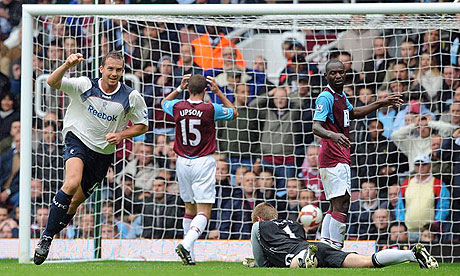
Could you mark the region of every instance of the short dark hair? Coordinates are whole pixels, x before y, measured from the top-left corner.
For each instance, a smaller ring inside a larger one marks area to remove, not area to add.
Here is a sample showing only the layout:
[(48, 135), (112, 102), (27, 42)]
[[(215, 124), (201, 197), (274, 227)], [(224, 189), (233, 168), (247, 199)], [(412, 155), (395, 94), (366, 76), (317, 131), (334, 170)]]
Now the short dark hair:
[(408, 229), (404, 222), (394, 222), (392, 223), (391, 223), (388, 229), (392, 230), (390, 229), (395, 226), (398, 227), (403, 226), (406, 232)]
[(208, 83), (203, 75), (192, 75), (188, 81), (188, 88), (190, 93), (193, 94), (199, 94), (203, 92), (206, 88), (208, 84)]
[(106, 61), (109, 57), (110, 58), (118, 60), (122, 60), (124, 64), (124, 61), (123, 56), (120, 52), (116, 51), (111, 51), (104, 56), (101, 61), (101, 66), (105, 66)]
[(154, 178), (154, 182), (155, 180), (159, 180), (163, 181), (163, 182), (166, 186), (167, 182), (166, 178), (159, 176), (158, 176)]
[(44, 128), (49, 127), (47, 126), (52, 126), (55, 132), (56, 130), (57, 132), (57, 126), (56, 122), (51, 120), (48, 120), (44, 122), (43, 127)]
[(0, 203), (0, 209), (8, 209), (7, 205), (3, 203)]

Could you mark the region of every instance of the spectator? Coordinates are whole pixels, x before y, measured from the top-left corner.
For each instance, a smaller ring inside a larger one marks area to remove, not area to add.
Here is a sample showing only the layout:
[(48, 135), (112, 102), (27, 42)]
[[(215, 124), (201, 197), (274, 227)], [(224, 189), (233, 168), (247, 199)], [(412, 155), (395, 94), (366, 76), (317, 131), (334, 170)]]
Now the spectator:
[(145, 190), (151, 190), (152, 186), (152, 182), (154, 178), (158, 173), (158, 169), (152, 161), (152, 157), (153, 151), (152, 146), (142, 142), (135, 153), (135, 158), (128, 162), (123, 169), (116, 178), (116, 183), (122, 183), (122, 178), (127, 175), (133, 176), (134, 182), (134, 189)]
[[(44, 186), (43, 181), (39, 178), (32, 178), (31, 183), (30, 181), (31, 193), (31, 200), (32, 204), (38, 204), (49, 203), (50, 201), (51, 196), (54, 191), (50, 192), (43, 192), (43, 188)], [(36, 237), (39, 238), (39, 236)]]
[(15, 148), (11, 149), (0, 156), (0, 185), (1, 189), (0, 198), (0, 203), (13, 205), (13, 208), (19, 205), (19, 179), (20, 157), (20, 134), (17, 134), (14, 138)]
[(407, 114), (413, 114), (430, 115), (433, 119), (436, 116), (430, 111), (431, 103), (426, 104), (427, 99), (428, 101), (428, 96), (426, 96), (426, 92), (421, 93), (419, 92), (409, 91), (407, 86), (407, 82), (396, 80), (392, 80), (390, 85), (392, 92), (397, 93), (404, 95), (406, 100), (407, 104), (400, 106), (396, 117), (394, 121), (393, 127), (393, 131), (396, 131), (405, 126), (407, 126), (405, 123), (405, 119)]
[(363, 72), (361, 74), (361, 78), (366, 85), (372, 85), (376, 87), (384, 81), (387, 70), (389, 66), (393, 60), (388, 54), (388, 47), (387, 40), (383, 37), (376, 37), (373, 42), (374, 43), (373, 52), (373, 57), (364, 62), (363, 68)]
[(420, 242), (424, 243), (428, 243), (430, 244), (439, 242), (439, 240), (435, 233), (431, 231), (432, 225), (428, 224), (422, 227), (420, 235)]
[[(17, 238), (17, 236), (15, 237), (14, 235), (15, 229), (13, 226), (15, 225), (15, 221), (14, 223), (12, 222), (7, 221), (0, 223), (0, 238), (5, 239)], [(17, 226), (16, 224), (16, 228), (17, 230)]]
[[(6, 205), (0, 203), (0, 239), (1, 238), (18, 238), (19, 231), (18, 227), (18, 223), (14, 219), (9, 217), (8, 213), (8, 209)], [(4, 236), (2, 237), (1, 236), (2, 234)]]
[(45, 228), (48, 220), (49, 210), (48, 206), (44, 205), (42, 205), (37, 208), (35, 212), (34, 221), (31, 226), (31, 237), (34, 238), (38, 238), (40, 237), (42, 232)]
[[(375, 38), (378, 34), (378, 31), (373, 29), (369, 30), (361, 29), (357, 28), (353, 28), (343, 32), (338, 40), (338, 44), (337, 48), (340, 50), (349, 52), (351, 54), (353, 63), (353, 70), (360, 72), (363, 66), (363, 62), (371, 58), (373, 54), (373, 42)], [(361, 25), (366, 19), (366, 15), (356, 15), (352, 16), (351, 20), (352, 24)]]
[(271, 205), (276, 208), (277, 204), (277, 200), (275, 198), (275, 187), (274, 178), (272, 173), (270, 170), (266, 170), (261, 172), (258, 177), (257, 184), (258, 188), (257, 195), (257, 199), (258, 203), (261, 202), (265, 202)]
[(389, 244), (392, 245), (399, 245), (404, 246), (409, 243), (408, 233), (408, 229), (404, 222), (395, 222), (391, 224), (390, 225), (390, 239)]
[[(389, 107), (384, 107), (377, 110), (377, 118), (383, 125), (383, 130), (384, 130), (382, 135), (388, 139), (390, 139), (393, 128), (394, 121), (397, 113), (396, 109), (392, 106), (387, 106)], [(386, 89), (381, 89), (377, 90), (377, 100), (380, 101), (389, 96), (389, 91), (385, 88)]]
[(128, 216), (137, 214), (141, 213), (142, 209), (142, 202), (138, 201), (136, 196), (134, 193), (134, 180), (132, 176), (127, 174), (120, 179), (120, 183), (115, 189), (113, 198), (114, 202), (115, 216), (118, 218), (124, 215)]
[(409, 73), (409, 77), (415, 77), (415, 72), (418, 67), (419, 69), (419, 58), (417, 54), (417, 48), (414, 40), (410, 39), (401, 42), (400, 48), (401, 52), (401, 58), (403, 63), (406, 64), (406, 68), (408, 69)]
[(281, 219), (288, 219), (296, 221), (301, 208), (299, 202), (299, 192), (302, 188), (303, 184), (299, 179), (295, 178), (289, 178), (286, 183), (286, 190), (287, 192), (285, 196), (277, 198), (277, 202), (278, 218)]
[(319, 148), (318, 145), (313, 144), (313, 145), (308, 146), (306, 156), (302, 166), (302, 176), (305, 181), (305, 188), (314, 192), (316, 201), (321, 202), (320, 207), (325, 212), (328, 208), (329, 204), (327, 203), (320, 175), (318, 164), (318, 152)]
[(262, 72), (266, 72), (268, 66), (267, 65), (267, 61), (264, 56), (260, 55), (259, 55), (255, 57), (254, 56), (253, 67), (251, 67), (255, 70)]
[(115, 225), (108, 224), (105, 224), (101, 225), (101, 238), (104, 239), (114, 239), (116, 236), (117, 230), (117, 226)]
[(441, 156), (442, 160), (448, 163), (452, 168), (452, 175), (453, 175), (451, 188), (452, 192), (452, 220), (453, 224), (452, 231), (454, 235), (453, 239), (457, 241), (460, 240), (460, 175), (460, 128), (454, 131), (452, 136), (444, 139), (442, 143), (441, 150)]
[[(229, 164), (225, 160), (221, 160), (217, 159), (216, 164), (216, 199), (214, 203), (211, 211), (211, 215), (210, 222), (208, 228), (209, 232), (208, 239), (214, 236), (216, 238), (228, 239), (230, 235), (231, 227), (231, 221), (226, 221), (227, 224), (225, 229), (221, 228), (224, 220), (230, 220), (232, 213), (232, 195), (234, 192), (234, 187), (232, 186), (229, 171)], [(246, 167), (239, 167), (246, 171), (247, 171)]]
[(226, 201), (223, 209), (227, 211), (222, 214), (222, 223), (220, 229), (221, 233), (230, 233), (220, 238), (241, 239), (250, 239), (251, 227), (252, 225), (251, 214), (256, 202), (256, 189), (257, 181), (256, 174), (251, 171), (247, 171), (244, 175), (241, 187), (240, 189), (234, 189), (230, 200)]
[(20, 122), (18, 119), (17, 121), (13, 121), (11, 124), (9, 136), (0, 140), (0, 155), (11, 149), (13, 147), (14, 147), (13, 143), (13, 139), (15, 135), (20, 133)]
[(438, 134), (433, 134), (431, 138), (431, 151), (430, 158), (432, 162), (432, 172), (433, 176), (440, 179), (446, 183), (450, 183), (451, 177), (451, 166), (448, 162), (444, 162), (441, 158), (442, 151), (440, 150), (442, 142), (442, 136)]
[(182, 77), (187, 74), (196, 75), (201, 75), (203, 71), (202, 70), (199, 65), (194, 62), (195, 52), (194, 47), (189, 44), (181, 44), (180, 53), (180, 62), (174, 69), (173, 73), (174, 77), (174, 87), (179, 87)]
[(396, 219), (396, 209), (399, 197), (399, 195), (400, 189), (398, 184), (394, 184), (389, 186), (388, 191), (388, 200), (382, 202), (381, 206), (379, 207), (387, 210), (390, 212), (389, 214), (392, 221)]
[(431, 173), (431, 161), (428, 155), (420, 155), (414, 158), (415, 176), (408, 178), (402, 185), (396, 211), (397, 220), (405, 223), (409, 231), (413, 233), (416, 238), (418, 233), (425, 224), (434, 222), (441, 223), (446, 220), (449, 214), (450, 200), (450, 192), (442, 181), (433, 177)]
[(76, 237), (81, 238), (86, 238), (86, 239), (95, 237), (94, 236), (94, 215), (92, 214), (84, 214), (80, 219), (78, 227), (76, 230)]
[(413, 171), (415, 157), (421, 155), (431, 155), (431, 140), (432, 130), (436, 130), (444, 137), (451, 135), (452, 131), (452, 127), (450, 124), (439, 121), (434, 121), (431, 117), (426, 115), (427, 116), (417, 116), (414, 121), (414, 122), (393, 132), (391, 136), (398, 149), (407, 156), (409, 163), (409, 167), (410, 171)]
[(367, 131), (367, 138), (364, 143), (358, 144), (353, 160), (356, 165), (357, 171), (357, 175), (361, 178), (365, 178), (369, 176), (377, 176), (377, 186), (379, 187), (381, 196), (386, 196), (386, 187), (388, 187), (389, 182), (393, 182), (398, 173), (408, 171), (407, 160), (404, 155), (398, 153), (398, 150), (394, 143), (390, 141), (383, 136), (383, 124), (377, 120), (371, 120)]
[[(351, 142), (355, 142), (358, 144), (365, 141), (367, 132), (367, 126), (369, 123), (369, 119), (372, 119), (376, 117), (376, 111), (373, 111), (360, 120), (352, 120), (350, 128), (350, 138)], [(361, 86), (363, 87), (359, 88), (358, 98), (356, 102), (356, 107), (360, 107), (371, 103), (375, 101), (375, 95), (374, 91), (370, 88), (366, 86)]]
[(152, 239), (175, 239), (183, 237), (182, 224), (182, 218), (185, 212), (184, 208), (184, 204), (180, 198), (176, 195), (172, 195), (166, 194), (166, 179), (158, 177), (153, 182), (153, 196), (151, 196), (144, 198), (144, 208), (142, 214), (142, 222), (143, 228), (142, 233), (142, 237)]
[[(0, 141), (10, 136), (10, 132), (11, 126), (14, 121), (19, 121), (20, 117), (19, 111), (16, 105), (16, 101), (13, 95), (9, 92), (3, 92), (0, 97)], [(1, 91), (8, 91), (6, 90), (0, 90)]]
[(0, 40), (5, 40), (9, 35), (12, 29), (17, 26), (20, 22), (22, 17), (22, 2), (15, 0), (3, 0), (0, 4), (0, 32), (1, 30)]
[(423, 38), (423, 42), (422, 46), (420, 50), (420, 54), (426, 53), (430, 55), (431, 57), (435, 59), (435, 64), (439, 67), (451, 64), (450, 63), (450, 54), (448, 50), (444, 46), (440, 38), (441, 34), (439, 29), (426, 30)]
[[(53, 121), (50, 120), (45, 122), (41, 132), (42, 134), (42, 138), (33, 156), (33, 166), (36, 167), (41, 168), (43, 178), (49, 180), (53, 183), (60, 182), (64, 180), (64, 161), (62, 157), (64, 152), (64, 150), (62, 146), (59, 142), (57, 137), (58, 133), (57, 124)], [(57, 191), (58, 189), (57, 185), (54, 187), (45, 187), (45, 191)]]
[(346, 73), (346, 77), (345, 82), (350, 83), (356, 84), (362, 82), (360, 81), (358, 71), (354, 70), (353, 64), (354, 60), (352, 60), (352, 55), (348, 52), (340, 52), (337, 59), (343, 63), (345, 68)]
[(245, 84), (241, 84), (236, 86), (234, 104), (239, 114), (238, 118), (236, 120), (228, 121), (219, 121), (217, 135), (219, 143), (219, 152), (226, 154), (231, 165), (231, 173), (235, 172), (236, 167), (244, 165), (251, 166), (254, 162), (259, 152), (259, 123), (257, 119), (258, 110), (248, 107), (249, 96), (249, 87)]
[[(249, 88), (251, 96), (257, 95), (266, 87), (265, 74), (248, 68), (243, 67), (238, 64), (237, 53), (237, 49), (232, 46), (227, 46), (222, 49), (223, 66), (207, 70), (204, 73), (205, 77), (208, 76), (215, 77), (217, 83), (221, 89), (230, 101), (233, 101), (235, 89), (238, 84), (247, 84)], [(217, 96), (214, 94), (209, 94), (212, 101), (217, 103), (221, 103)], [(249, 99), (250, 102), (252, 99)]]
[(372, 220), (372, 216), (376, 209), (377, 210), (381, 203), (378, 197), (378, 190), (375, 181), (371, 180), (366, 180), (361, 183), (360, 195), (359, 200), (352, 203), (350, 207), (350, 214), (349, 218), (348, 239), (368, 239), (367, 235), (371, 232)]
[(415, 75), (415, 81), (419, 84), (424, 87), (429, 97), (429, 100), (433, 102), (438, 100), (439, 98), (438, 92), (442, 89), (443, 79), (438, 68), (436, 66), (435, 59), (427, 53), (423, 53), (420, 57), (420, 67), (416, 70)]
[(303, 54), (295, 54), (289, 61), (285, 68), (281, 71), (278, 84), (280, 86), (286, 85), (294, 91), (298, 90), (296, 82), (298, 82), (300, 76), (307, 76), (318, 73), (317, 67), (312, 64), (308, 64)]
[(293, 100), (289, 101), (286, 89), (281, 87), (272, 90), (266, 95), (260, 95), (257, 99), (250, 103), (250, 107), (259, 107), (258, 119), (264, 122), (261, 138), (261, 153), (263, 157), (262, 165), (274, 171), (276, 179), (277, 190), (277, 196), (282, 196), (286, 194), (285, 187), (285, 178), (292, 178), (295, 174), (295, 145), (298, 140), (301, 127), (299, 123), (301, 113), (299, 101)]
[(56, 70), (63, 59), (64, 59), (63, 52), (62, 40), (55, 40), (50, 43), (47, 47), (46, 54), (46, 58), (44, 62), (44, 73), (49, 74)]
[[(307, 145), (313, 143), (314, 137), (312, 130), (312, 126), (314, 105), (313, 99), (311, 95), (311, 87), (309, 83), (311, 79), (308, 75), (302, 74), (297, 77), (296, 90), (291, 92), (289, 95), (290, 100), (298, 101), (300, 102), (302, 123), (303, 143)], [(301, 147), (296, 151), (297, 155), (304, 155), (305, 151), (304, 147)]]
[(311, 190), (305, 190), (305, 189), (299, 191), (299, 202), (300, 208), (302, 208), (308, 205), (313, 205), (318, 206), (318, 202), (315, 195), (315, 192)]
[[(225, 37), (223, 33), (218, 33), (217, 27), (210, 25), (206, 27), (206, 33), (202, 35), (190, 43), (194, 46), (195, 51), (194, 62), (198, 65), (205, 70), (216, 68), (223, 68), (223, 55), (222, 50), (228, 46), (232, 47), (236, 47), (230, 40)], [(240, 51), (235, 48), (236, 58), (235, 57), (236, 63), (240, 68), (245, 68), (245, 61)]]
[(439, 106), (438, 110), (441, 112), (446, 112), (453, 100), (453, 95), (456, 90), (460, 87), (460, 70), (455, 66), (449, 65), (443, 67), (443, 81), (441, 93)]
[[(174, 90), (174, 87), (172, 71), (173, 70), (172, 63), (172, 58), (169, 56), (163, 56), (158, 62), (158, 73), (154, 76), (153, 86), (149, 85), (145, 88), (144, 95), (147, 95), (146, 102), (147, 106), (153, 106), (153, 125), (155, 134), (166, 134), (171, 135), (174, 131), (174, 118), (167, 114), (163, 112), (160, 105), (161, 99), (165, 97)], [(183, 94), (177, 97), (180, 99), (183, 98)]]
[(388, 244), (389, 240), (389, 234), (388, 236), (389, 229), (390, 215), (389, 211), (385, 209), (379, 208), (372, 214), (372, 221), (373, 223), (369, 231), (367, 240), (376, 240), (378, 245), (383, 245)]
[(450, 124), (457, 128), (460, 127), (460, 102), (453, 102), (449, 107), (449, 111), (442, 114), (439, 120)]
[(251, 169), (246, 166), (239, 166), (241, 167), (237, 167), (233, 176), (232, 181), (232, 186), (237, 187), (241, 187), (244, 174)]

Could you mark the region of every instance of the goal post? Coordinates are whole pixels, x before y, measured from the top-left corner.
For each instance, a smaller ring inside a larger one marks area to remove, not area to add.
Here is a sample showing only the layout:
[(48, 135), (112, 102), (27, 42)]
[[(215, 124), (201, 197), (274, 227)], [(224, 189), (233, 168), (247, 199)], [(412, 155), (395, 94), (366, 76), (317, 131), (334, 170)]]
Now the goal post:
[[(32, 211), (31, 190), (33, 145), (34, 113), (33, 101), (34, 93), (34, 70), (33, 65), (34, 31), (39, 24), (44, 24), (44, 20), (36, 19), (40, 17), (73, 16), (77, 18), (89, 17), (94, 18), (97, 23), (100, 18), (117, 19), (121, 18), (129, 21), (174, 22), (195, 25), (214, 25), (235, 29), (244, 28), (253, 29), (255, 34), (264, 34), (258, 30), (267, 30), (270, 35), (293, 29), (300, 30), (309, 28), (319, 30), (333, 30), (334, 35), (338, 35), (338, 29), (359, 28), (371, 29), (400, 28), (435, 28), (452, 30), (458, 27), (458, 22), (446, 15), (460, 14), (460, 3), (410, 3), (392, 4), (287, 4), (271, 5), (267, 4), (209, 5), (23, 5), (22, 28), (21, 85), (21, 118), (20, 199), (19, 237), (20, 241), (19, 256), (19, 263), (30, 263), (31, 249), (31, 217)], [(348, 17), (353, 14), (374, 15), (384, 16), (388, 15), (411, 14), (420, 15), (420, 27), (415, 19), (404, 26), (399, 26), (397, 20), (385, 22), (380, 26), (364, 23), (364, 25), (353, 25)], [(85, 50), (94, 51), (92, 68), (88, 71), (97, 76), (100, 55), (99, 50), (103, 44), (98, 34), (114, 30), (99, 30), (99, 24), (94, 24), (94, 40)], [(256, 45), (266, 45), (271, 41), (256, 41), (242, 35), (237, 37), (241, 42), (237, 46), (247, 60), (256, 56), (259, 51)], [(135, 85), (139, 78), (134, 74), (125, 77)], [(268, 78), (274, 79), (278, 77), (279, 70), (274, 70)], [(95, 239), (100, 238), (101, 225), (97, 223), (96, 227), (98, 235)], [(311, 60), (321, 57), (317, 52), (310, 55)], [(99, 246), (94, 245), (95, 254), (101, 256)], [(255, 106), (255, 114), (260, 115), (262, 107)], [(132, 26), (122, 27), (128, 30), (132, 27), (139, 28), (145, 25)], [(164, 50), (162, 57), (174, 54)], [(101, 199), (97, 199), (98, 207), (94, 209), (99, 212)], [(238, 149), (226, 149), (232, 154)], [(336, 22), (334, 16), (339, 16), (340, 20)], [(175, 215), (181, 213), (178, 206)], [(323, 56), (327, 54), (327, 50), (323, 50)], [(144, 88), (149, 83), (141, 83)], [(119, 165), (123, 170), (127, 165)], [(63, 62), (63, 58), (59, 57), (59, 62)], [(115, 193), (114, 189), (108, 192)], [(119, 222), (112, 221), (114, 225)], [(267, 50), (267, 54), (273, 53)], [(144, 75), (148, 72), (142, 71)]]

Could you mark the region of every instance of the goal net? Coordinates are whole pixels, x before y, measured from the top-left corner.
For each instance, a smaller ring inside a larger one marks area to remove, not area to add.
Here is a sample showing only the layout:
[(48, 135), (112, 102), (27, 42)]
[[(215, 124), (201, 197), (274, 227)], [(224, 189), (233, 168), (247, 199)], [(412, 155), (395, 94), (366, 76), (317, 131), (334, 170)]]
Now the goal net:
[[(444, 14), (293, 15), (173, 16), (147, 15), (103, 16), (62, 14), (58, 16), (33, 16), (34, 45), (22, 45), (33, 49), (33, 92), (22, 97), (33, 97), (31, 209), (31, 246), (35, 245), (45, 226), (49, 205), (64, 180), (62, 122), (70, 99), (65, 94), (46, 85), (46, 77), (73, 53), (82, 53), (85, 61), (66, 73), (66, 77), (99, 77), (100, 58), (110, 51), (121, 51), (125, 60), (124, 82), (141, 92), (148, 106), (149, 130), (145, 135), (126, 140), (118, 145), (113, 164), (99, 188), (78, 210), (72, 222), (59, 234), (50, 251), (50, 259), (84, 259), (88, 258), (174, 260), (174, 244), (183, 237), (182, 220), (185, 212), (175, 172), (177, 155), (173, 152), (174, 134), (173, 120), (161, 110), (160, 101), (180, 84), (182, 75), (189, 73), (215, 77), (223, 92), (236, 106), (240, 114), (239, 119), (217, 124), (217, 152), (216, 199), (208, 226), (197, 246), (197, 260), (237, 260), (238, 249), (248, 254), (252, 210), (257, 203), (265, 201), (277, 207), (280, 218), (297, 220), (300, 209), (309, 204), (318, 205), (325, 212), (328, 208), (318, 170), (318, 138), (312, 134), (312, 124), (316, 98), (327, 85), (324, 75), (326, 62), (334, 58), (344, 62), (347, 74), (344, 89), (351, 104), (358, 107), (375, 102), (395, 93), (402, 93), (406, 103), (400, 108), (387, 107), (350, 122), (352, 192), (346, 239), (359, 249), (359, 241), (375, 240), (368, 248), (406, 248), (420, 241), (426, 243), (434, 255), (444, 261), (453, 261), (459, 249), (460, 225), (458, 142), (460, 121), (459, 16)], [(319, 229), (307, 229), (309, 240), (319, 239)], [(215, 96), (208, 92), (205, 101), (220, 103)], [(428, 156), (431, 166), (420, 160), (423, 155)], [(189, 94), (185, 91), (179, 96), (186, 100)]]

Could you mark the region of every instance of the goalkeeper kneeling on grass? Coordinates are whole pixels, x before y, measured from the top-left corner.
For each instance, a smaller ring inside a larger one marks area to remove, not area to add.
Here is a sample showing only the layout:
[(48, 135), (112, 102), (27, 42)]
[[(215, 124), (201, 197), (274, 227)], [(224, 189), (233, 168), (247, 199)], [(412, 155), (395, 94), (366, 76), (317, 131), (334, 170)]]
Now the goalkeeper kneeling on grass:
[(266, 203), (260, 203), (255, 208), (252, 214), (253, 227), (251, 233), (251, 241), (254, 259), (246, 258), (244, 264), (251, 267), (275, 267), (308, 268), (322, 267), (331, 268), (378, 268), (410, 261), (419, 263), (420, 268), (424, 268), (433, 269), (438, 268), (438, 263), (434, 257), (432, 257), (422, 244), (417, 244), (410, 250), (387, 249), (376, 253), (371, 256), (360, 255), (355, 253), (339, 251), (324, 243), (317, 243), (307, 242), (304, 229), (300, 223), (290, 220), (282, 220), (278, 219), (278, 213), (274, 207)]

